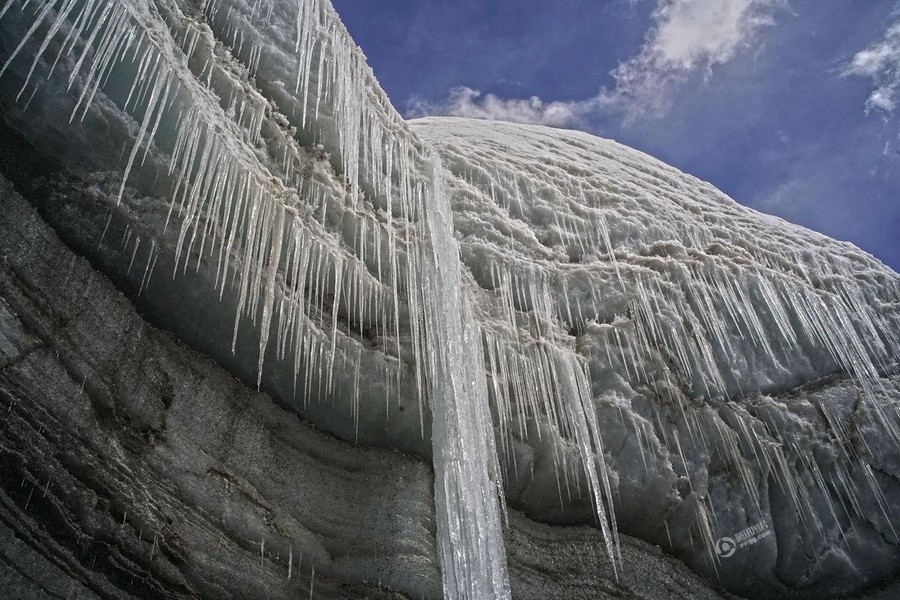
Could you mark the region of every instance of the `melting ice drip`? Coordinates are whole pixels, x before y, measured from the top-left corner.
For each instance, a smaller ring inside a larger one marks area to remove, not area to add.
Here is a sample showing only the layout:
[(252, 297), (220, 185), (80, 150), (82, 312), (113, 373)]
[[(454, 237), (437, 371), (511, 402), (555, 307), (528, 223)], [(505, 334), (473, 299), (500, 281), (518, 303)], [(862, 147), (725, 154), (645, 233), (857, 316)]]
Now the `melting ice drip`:
[(458, 248), (453, 233), (450, 205), (442, 184), (443, 170), (439, 159), (432, 157), (431, 196), (427, 199), (425, 220), (430, 237), (432, 253), (423, 263), (429, 305), (426, 309), (432, 334), (429, 345), (433, 354), (433, 441), (437, 514), (448, 516), (438, 520), (438, 540), (443, 570), (445, 597), (506, 598), (510, 596), (500, 518), (498, 495), (502, 496), (502, 485), (488, 401), (488, 391), (484, 374), (484, 359), (480, 351), (481, 335), (462, 285)]

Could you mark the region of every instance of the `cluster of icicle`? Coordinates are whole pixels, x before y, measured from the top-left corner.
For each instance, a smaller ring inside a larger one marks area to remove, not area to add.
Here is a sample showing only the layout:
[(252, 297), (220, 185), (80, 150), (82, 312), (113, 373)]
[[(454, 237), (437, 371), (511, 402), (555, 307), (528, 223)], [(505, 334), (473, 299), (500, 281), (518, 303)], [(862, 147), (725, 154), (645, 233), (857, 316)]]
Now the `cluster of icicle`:
[[(508, 318), (506, 328), (519, 332), (520, 341), (512, 346), (506, 333), (495, 334), (486, 327), (484, 334), (493, 403), (498, 407), (498, 427), (505, 443), (528, 437), (527, 422), (544, 419), (561, 438), (576, 443), (605, 536), (614, 541), (615, 529), (606, 530), (603, 503), (613, 506), (602, 446), (592, 403), (591, 376), (586, 363), (569, 342), (553, 343), (551, 331), (541, 331), (541, 323), (565, 323), (574, 331), (592, 324), (607, 336), (606, 355), (592, 358), (623, 374), (633, 383), (661, 391), (663, 401), (678, 408), (690, 439), (679, 440), (679, 428), (631, 419), (643, 456), (645, 442), (661, 431), (666, 446), (680, 454), (684, 475), (691, 477), (685, 453), (690, 444), (694, 455), (720, 453), (735, 471), (759, 514), (764, 514), (759, 497), (759, 483), (748, 464), (756, 465), (772, 475), (803, 522), (817, 521), (816, 501), (799, 481), (798, 466), (785, 455), (788, 451), (803, 461), (799, 467), (811, 475), (830, 514), (838, 521), (837, 515), (866, 516), (857, 500), (862, 493), (877, 498), (885, 522), (892, 528), (893, 518), (870, 466), (852, 452), (851, 438), (826, 403), (818, 403), (836, 436), (842, 455), (831, 467), (835, 472), (822, 473), (814, 457), (782, 433), (784, 415), (777, 411), (754, 416), (738, 402), (728, 402), (729, 395), (721, 370), (727, 369), (732, 343), (726, 327), (736, 328), (772, 354), (750, 294), (766, 294), (783, 351), (799, 343), (816, 343), (827, 349), (842, 369), (858, 378), (871, 411), (864, 413), (874, 431), (884, 431), (886, 439), (899, 443), (896, 407), (883, 406), (882, 384), (875, 363), (900, 356), (895, 347), (890, 353), (880, 337), (861, 336), (850, 322), (851, 309), (865, 328), (875, 322), (869, 308), (857, 314), (861, 292), (843, 282), (823, 293), (790, 280), (777, 285), (762, 277), (748, 286), (714, 267), (694, 270), (690, 296), (663, 290), (657, 277), (639, 278), (631, 288), (636, 294), (625, 314), (610, 324), (597, 326), (598, 305), (555, 307), (550, 290), (567, 288), (565, 275), (494, 263), (490, 273)], [(701, 494), (695, 521), (711, 563), (715, 567), (716, 511), (711, 498)], [(694, 377), (700, 378), (704, 397), (727, 400), (725, 405), (688, 402)], [(658, 320), (660, 305), (681, 306), (684, 321)], [(564, 477), (573, 471), (562, 453), (554, 453), (559, 473)], [(843, 510), (835, 508), (831, 490), (837, 490)], [(869, 345), (877, 345), (879, 353), (865, 352)], [(709, 431), (718, 433), (717, 439), (706, 438)], [(566, 493), (571, 496), (570, 483), (565, 479)], [(852, 475), (859, 468), (863, 478)], [(512, 449), (503, 456), (516, 456)]]
[[(234, 337), (242, 319), (254, 319), (260, 327), (259, 371), (269, 344), (275, 342), (279, 358), (292, 357), (303, 396), (330, 393), (336, 363), (358, 363), (363, 346), (337, 348), (339, 313), (360, 330), (373, 328), (400, 342), (401, 312), (406, 309), (420, 401), (432, 403), (439, 549), (447, 598), (503, 598), (509, 595), (501, 520), (501, 485), (483, 371), (467, 348), (480, 334), (466, 307), (458, 281), (460, 267), (447, 200), (440, 193), (440, 169), (432, 167), (425, 152), (393, 110), (373, 102), (367, 91), (377, 86), (361, 55), (327, 1), (228, 3), (218, 0), (205, 1), (201, 15), (184, 14), (172, 3), (119, 0), (8, 0), (0, 10), (0, 19), (13, 10), (29, 17), (32, 23), (3, 67), (4, 72), (30, 42), (41, 39), (22, 89), (25, 94), (45, 53), (54, 53), (48, 78), (61, 60), (70, 62), (69, 87), (79, 98), (72, 120), (84, 114), (108, 81), (130, 78), (130, 91), (117, 104), (138, 122), (136, 139), (124, 165), (120, 201), (133, 170), (143, 165), (152, 147), (168, 156), (170, 221), (178, 224), (177, 269), (188, 270), (193, 258), (218, 260), (216, 285), (239, 298)], [(270, 20), (276, 10), (295, 10), (297, 74), (293, 92), (304, 108), (295, 127), (249, 82), (265, 58), (266, 48), (246, 43), (236, 17)], [(339, 158), (344, 184), (338, 209), (352, 216), (354, 248), (349, 246), (328, 213), (335, 191), (309, 163), (317, 153), (297, 140), (320, 137)], [(330, 130), (323, 135), (319, 111), (327, 108)], [(232, 44), (224, 53), (223, 38)], [(271, 132), (273, 122), (284, 126)]]
[[(660, 433), (666, 446), (680, 456), (682, 473), (691, 478), (686, 454), (720, 456), (734, 470), (759, 514), (764, 515), (757, 472), (776, 481), (802, 523), (809, 525), (822, 521), (821, 506), (836, 523), (839, 515), (867, 517), (859, 499), (872, 496), (895, 539), (894, 518), (866, 456), (870, 449), (857, 445), (827, 402), (816, 403), (836, 439), (839, 456), (824, 467), (788, 433), (783, 411), (749, 409), (731, 398), (745, 394), (728, 368), (741, 362), (748, 343), (772, 373), (801, 349), (822, 348), (840, 371), (850, 374), (860, 386), (868, 428), (897, 446), (900, 442), (898, 407), (887, 402), (881, 374), (891, 372), (900, 361), (900, 340), (896, 335), (896, 312), (888, 307), (900, 305), (900, 280), (879, 281), (879, 299), (866, 298), (865, 288), (850, 275), (823, 267), (814, 272), (799, 259), (787, 266), (762, 250), (744, 264), (719, 260), (703, 251), (717, 241), (704, 229), (665, 223), (666, 235), (695, 252), (672, 272), (672, 261), (624, 260), (615, 251), (608, 223), (618, 221), (598, 195), (585, 192), (581, 182), (571, 198), (561, 198), (551, 220), (565, 255), (581, 258), (573, 264), (535, 260), (532, 248), (522, 252), (513, 236), (497, 248), (484, 241), (476, 262), (490, 266), (479, 277), (498, 332), (485, 327), (486, 364), (503, 440), (527, 437), (527, 422), (544, 417), (563, 440), (572, 440), (580, 448), (602, 524), (604, 501), (612, 503), (594, 413), (580, 405), (591, 402), (591, 377), (586, 362), (567, 333), (592, 328), (607, 338), (603, 355), (589, 358), (637, 385), (656, 390), (661, 402), (677, 407), (683, 421), (675, 426), (631, 419), (646, 469), (645, 443)], [(527, 218), (529, 199), (540, 197), (541, 178), (522, 170), (507, 170), (489, 159), (472, 161), (464, 144), (445, 158), (458, 195), (477, 194), (517, 218)], [(700, 493), (694, 529), (716, 570), (716, 508), (711, 497)], [(630, 298), (619, 314), (611, 315), (607, 294), (612, 281), (622, 290), (611, 296)], [(598, 459), (599, 477), (589, 471), (591, 455)], [(566, 475), (566, 456), (558, 452), (554, 457)], [(517, 332), (518, 342), (510, 345), (508, 331)], [(581, 266), (588, 256), (592, 275)], [(812, 479), (816, 492), (800, 482)]]

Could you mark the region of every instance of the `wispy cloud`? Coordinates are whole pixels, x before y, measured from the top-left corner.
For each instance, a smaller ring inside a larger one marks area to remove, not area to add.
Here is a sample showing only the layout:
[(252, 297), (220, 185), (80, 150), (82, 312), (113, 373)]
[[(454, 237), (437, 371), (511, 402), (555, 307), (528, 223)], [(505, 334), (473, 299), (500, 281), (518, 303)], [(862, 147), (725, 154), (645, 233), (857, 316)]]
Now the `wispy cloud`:
[(866, 111), (876, 110), (891, 113), (897, 105), (900, 94), (900, 15), (897, 21), (889, 26), (883, 38), (862, 51), (858, 52), (844, 70), (844, 74), (868, 77), (872, 79), (875, 87), (866, 101)]
[(639, 53), (629, 60), (620, 64), (612, 74), (617, 83), (614, 89), (601, 91), (599, 98), (603, 105), (624, 113), (630, 118), (646, 115), (660, 116), (668, 110), (673, 92), (699, 71), (709, 77), (714, 66), (727, 63), (757, 40), (758, 34), (763, 27), (773, 24), (775, 9), (784, 4), (782, 0), (659, 0), (652, 17), (653, 24)]
[(446, 100), (436, 104), (417, 99), (410, 102), (408, 113), (413, 117), (437, 114), (491, 120), (499, 120), (520, 123), (545, 125), (555, 127), (568, 127), (577, 126), (586, 115), (596, 110), (598, 99), (594, 98), (583, 101), (565, 101), (545, 102), (536, 96), (525, 99), (504, 99), (490, 93), (485, 94), (478, 90), (463, 86), (451, 90)]
[(436, 104), (414, 99), (410, 104), (410, 115), (440, 114), (564, 127), (580, 126), (593, 113), (619, 113), (630, 119), (646, 116), (663, 116), (670, 106), (672, 96), (678, 88), (699, 72), (709, 76), (714, 66), (726, 63), (754, 42), (760, 29), (773, 23), (774, 10), (785, 0), (657, 0), (657, 5), (652, 14), (652, 23), (642, 47), (634, 57), (622, 63), (611, 73), (616, 83), (612, 89), (603, 89), (595, 96), (587, 99), (547, 102), (538, 97), (508, 99), (467, 87), (454, 88), (445, 101)]

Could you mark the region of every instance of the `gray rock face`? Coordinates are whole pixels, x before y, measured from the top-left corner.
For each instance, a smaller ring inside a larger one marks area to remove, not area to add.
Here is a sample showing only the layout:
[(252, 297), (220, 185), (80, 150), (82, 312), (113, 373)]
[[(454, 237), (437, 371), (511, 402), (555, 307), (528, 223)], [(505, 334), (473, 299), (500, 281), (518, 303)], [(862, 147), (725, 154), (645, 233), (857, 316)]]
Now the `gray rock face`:
[(2, 201), (2, 314), (3, 504), (10, 528), (53, 561), (68, 565), (70, 575), (124, 596), (133, 589), (136, 596), (295, 597), (315, 580), (316, 597), (391, 597), (393, 592), (379, 592), (379, 583), (414, 597), (435, 597), (440, 585), (435, 559), (430, 469), (424, 462), (394, 452), (356, 447), (318, 432), (277, 407), (265, 395), (250, 391), (209, 361), (142, 321), (125, 299), (85, 262), (68, 252), (26, 204), (4, 183)]
[[(112, 284), (66, 247), (5, 179), (0, 179), (0, 415), (0, 580), (7, 598), (299, 598), (439, 598), (440, 580), (434, 541), (432, 474), (428, 464), (413, 456), (346, 443), (316, 430), (169, 335), (146, 323)], [(513, 511), (507, 533), (512, 588), (516, 598), (720, 598), (719, 594), (681, 564), (641, 541), (624, 538), (622, 575), (616, 582), (603, 552), (598, 529), (540, 525)]]

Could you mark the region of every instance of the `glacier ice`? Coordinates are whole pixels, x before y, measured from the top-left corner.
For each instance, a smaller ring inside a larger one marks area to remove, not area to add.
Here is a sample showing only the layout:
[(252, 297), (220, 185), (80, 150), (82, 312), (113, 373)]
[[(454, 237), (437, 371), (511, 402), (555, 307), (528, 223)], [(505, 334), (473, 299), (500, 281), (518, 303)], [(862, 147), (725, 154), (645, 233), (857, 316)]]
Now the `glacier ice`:
[[(501, 358), (553, 338), (555, 352), (567, 350), (583, 360), (606, 448), (606, 468), (613, 476), (618, 526), (694, 557), (697, 568), (733, 583), (736, 571), (771, 568), (798, 588), (832, 576), (823, 573), (829, 560), (866, 577), (866, 567), (847, 555), (808, 561), (800, 575), (798, 554), (833, 553), (836, 537), (861, 556), (872, 549), (852, 530), (871, 528), (895, 544), (897, 442), (897, 275), (857, 249), (739, 206), (712, 187), (623, 146), (584, 134), (517, 125), (431, 118), (410, 125), (443, 156), (463, 258), (478, 284), (471, 287), (488, 314), (485, 330), (499, 329), (520, 343), (492, 352), (487, 369), (497, 391), (498, 427), (520, 437), (551, 408), (535, 408), (535, 399), (553, 394), (534, 383), (539, 392), (517, 391), (523, 378), (515, 358)], [(777, 539), (761, 542), (755, 557), (742, 564), (715, 555), (716, 540), (757, 523), (775, 526)], [(547, 419), (564, 440), (575, 438), (551, 416)], [(646, 493), (671, 494), (674, 490), (681, 502), (646, 497)], [(661, 515), (653, 524), (642, 522), (642, 508)]]
[[(897, 408), (900, 313), (900, 277), (859, 250), (739, 206), (712, 187), (631, 149), (581, 133), (453, 119), (404, 120), (396, 113), (329, 3), (324, 0), (7, 0), (0, 9), (3, 117), (43, 152), (79, 175), (84, 194), (105, 209), (99, 252), (122, 252), (119, 272), (176, 330), (191, 331), (196, 343), (327, 430), (362, 443), (399, 447), (433, 458), (440, 556), (447, 597), (508, 597), (502, 526), (505, 501), (552, 522), (591, 519), (603, 531), (604, 552), (615, 566), (620, 529), (660, 544), (735, 591), (790, 588), (843, 594), (889, 574), (900, 565), (893, 511), (900, 500)], [(716, 555), (716, 540), (762, 522), (776, 534), (728, 559)], [(124, 230), (120, 240), (103, 242), (109, 228)]]
[[(169, 158), (149, 167), (156, 181), (169, 179), (168, 209), (160, 234), (165, 234), (174, 218), (178, 231), (172, 238), (175, 271), (187, 271), (193, 258), (212, 258), (220, 297), (228, 289), (237, 299), (231, 349), (234, 353), (242, 320), (259, 321), (258, 386), (261, 382), (270, 333), (275, 324), (279, 357), (292, 356), (294, 382), (305, 385), (300, 394), (306, 403), (315, 385), (322, 396), (331, 396), (336, 362), (360, 357), (361, 349), (349, 336), (337, 356), (339, 312), (349, 313), (345, 320), (366, 324), (399, 341), (399, 296), (407, 307), (420, 410), (420, 429), (424, 428), (423, 399), (433, 405), (437, 513), (447, 597), (508, 597), (498, 495), (501, 487), (481, 368), (465, 348), (479, 338), (459, 296), (459, 263), (448, 208), (436, 212), (441, 195), (423, 148), (411, 135), (389, 135), (390, 127), (404, 131), (399, 115), (367, 100), (374, 87), (370, 73), (328, 4), (312, 0), (289, 7), (274, 3), (261, 13), (259, 4), (204, 2), (199, 20), (173, 4), (64, 0), (18, 5), (11, 28), (21, 27), (18, 44), (4, 64), (5, 71), (29, 42), (39, 43), (20, 87), (27, 90), (38, 62), (51, 73), (62, 58), (70, 87), (77, 81), (80, 90), (69, 120), (85, 118), (102, 83), (126, 93), (117, 105), (114, 90), (107, 95), (111, 103), (138, 123), (115, 201), (120, 203), (134, 168), (144, 167), (152, 144)], [(267, 66), (285, 66), (276, 60), (261, 61), (263, 46), (238, 24), (243, 18), (263, 29), (275, 25), (275, 17), (297, 14), (293, 58), (297, 61), (296, 84), (284, 107), (249, 89), (250, 80), (267, 76)], [(306, 174), (305, 151), (293, 132), (303, 130), (341, 159), (327, 185)], [(341, 212), (363, 214), (351, 219), (359, 229), (341, 237), (344, 216), (329, 232), (325, 196), (337, 196)], [(245, 62), (214, 60), (224, 53), (240, 57), (251, 46)], [(361, 171), (372, 200), (362, 207)], [(294, 118), (264, 119), (263, 115), (282, 109)], [(374, 265), (365, 263), (368, 244), (374, 243)], [(230, 51), (221, 48), (215, 34), (231, 41)], [(324, 99), (330, 110), (330, 121), (321, 111)], [(321, 199), (321, 207), (303, 203)], [(52, 63), (53, 43), (60, 46)]]

